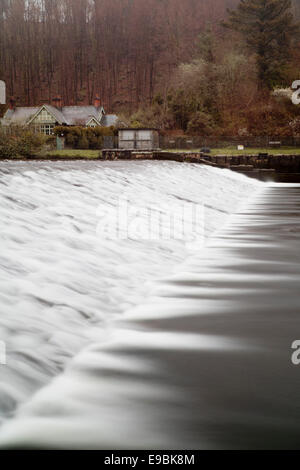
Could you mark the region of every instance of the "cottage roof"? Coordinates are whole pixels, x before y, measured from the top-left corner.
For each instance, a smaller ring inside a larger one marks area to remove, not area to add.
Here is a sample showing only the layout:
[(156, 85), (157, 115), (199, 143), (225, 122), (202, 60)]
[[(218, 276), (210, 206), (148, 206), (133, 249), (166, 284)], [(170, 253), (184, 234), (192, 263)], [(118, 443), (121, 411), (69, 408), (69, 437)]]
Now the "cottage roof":
[(58, 124), (63, 125), (77, 126), (75, 125), (83, 126), (87, 125), (92, 119), (95, 119), (96, 123), (102, 126), (108, 127), (116, 124), (118, 120), (117, 116), (112, 114), (110, 115), (105, 115), (104, 107), (86, 106), (65, 106), (61, 108), (57, 108), (51, 105), (46, 104), (39, 107), (17, 107), (13, 110), (9, 109), (5, 114), (2, 123), (5, 125), (15, 124), (14, 125), (29, 125), (44, 107), (56, 120)]
[(101, 122), (101, 125), (105, 127), (115, 126), (116, 125), (118, 120), (118, 116), (113, 114), (103, 115)]
[(95, 106), (66, 106), (62, 108), (62, 113), (66, 120), (65, 122), (69, 125), (86, 125), (93, 117), (100, 125), (102, 114), (104, 111), (102, 107), (97, 109)]
[(3, 120), (4, 123), (18, 125), (24, 125), (31, 118), (37, 113), (40, 108), (38, 107), (18, 107), (13, 110), (9, 109), (5, 114)]
[[(44, 106), (56, 119), (59, 124), (63, 124), (66, 123), (67, 125), (67, 121), (65, 119), (64, 113), (59, 109), (53, 106), (49, 105), (44, 105)], [(41, 106), (40, 110), (42, 108)]]

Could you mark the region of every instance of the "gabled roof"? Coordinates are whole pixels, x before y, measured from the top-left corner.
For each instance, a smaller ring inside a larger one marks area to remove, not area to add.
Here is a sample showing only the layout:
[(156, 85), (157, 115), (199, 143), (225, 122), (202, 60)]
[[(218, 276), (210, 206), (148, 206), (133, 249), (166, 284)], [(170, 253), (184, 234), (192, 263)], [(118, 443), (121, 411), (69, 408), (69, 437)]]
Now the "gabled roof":
[(1, 124), (6, 125), (29, 125), (38, 115), (45, 108), (54, 118), (58, 124), (62, 125), (77, 126), (75, 125), (83, 126), (87, 125), (93, 118), (98, 125), (105, 126), (105, 127), (114, 126), (118, 120), (118, 116), (112, 114), (110, 115), (106, 115), (103, 107), (96, 108), (95, 106), (65, 106), (61, 108), (57, 108), (47, 104), (45, 104), (39, 107), (18, 107), (13, 110), (8, 110), (5, 114)]
[(65, 117), (62, 111), (55, 107), (50, 105), (44, 105), (44, 106), (47, 110), (51, 114), (55, 117), (58, 123), (63, 124), (67, 123), (67, 121), (65, 119)]
[(96, 118), (92, 116), (86, 123), (87, 127), (91, 122), (95, 122), (98, 126), (101, 126), (101, 122)]
[(97, 108), (94, 106), (67, 106), (62, 108), (62, 112), (65, 118), (68, 125), (85, 125), (92, 119), (90, 118), (95, 118), (100, 126), (101, 119), (104, 111), (103, 107)]
[[(46, 109), (60, 125), (67, 123), (65, 120), (63, 113), (57, 108), (53, 106), (49, 105), (42, 105), (38, 110), (38, 111), (25, 123), (29, 125), (39, 114), (43, 109)], [(18, 108), (21, 109), (25, 109), (23, 108)]]
[(38, 107), (18, 107), (13, 110), (9, 109), (8, 109), (4, 115), (2, 122), (4, 124), (24, 125), (29, 119), (37, 113), (40, 108)]

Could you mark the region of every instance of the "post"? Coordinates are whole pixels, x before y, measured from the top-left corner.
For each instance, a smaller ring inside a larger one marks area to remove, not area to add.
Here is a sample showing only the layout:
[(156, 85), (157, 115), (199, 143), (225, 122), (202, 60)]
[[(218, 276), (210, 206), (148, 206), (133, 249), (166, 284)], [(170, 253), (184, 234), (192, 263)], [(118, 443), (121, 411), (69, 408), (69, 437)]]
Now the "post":
[(5, 82), (0, 80), (0, 105), (5, 105), (6, 103), (6, 86)]
[(65, 138), (61, 136), (57, 136), (56, 138), (56, 142), (57, 150), (59, 151), (64, 149), (65, 145)]

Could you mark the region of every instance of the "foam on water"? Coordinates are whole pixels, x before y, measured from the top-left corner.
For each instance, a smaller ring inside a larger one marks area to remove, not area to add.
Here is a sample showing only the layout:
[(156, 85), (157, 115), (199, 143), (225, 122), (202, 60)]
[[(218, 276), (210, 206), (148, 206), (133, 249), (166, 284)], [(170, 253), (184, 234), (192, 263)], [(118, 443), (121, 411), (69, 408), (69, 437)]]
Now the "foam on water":
[[(11, 419), (20, 404), (35, 400), (34, 394), (43, 387), (44, 398), (60, 390), (57, 384), (50, 385), (53, 378), (60, 375), (73, 358), (87, 370), (93, 367), (93, 361), (107, 361), (108, 369), (116, 367), (111, 357), (106, 357), (104, 350), (98, 357), (93, 349), (108, 342), (110, 337), (120, 334), (126, 345), (126, 338), (114, 328), (115, 321), (121, 318), (125, 312), (143, 302), (153, 288), (153, 282), (173, 272), (193, 251), (187, 239), (160, 239), (151, 241), (140, 239), (108, 239), (99, 229), (102, 213), (111, 214), (116, 208), (121, 197), (126, 197), (130, 204), (146, 209), (151, 207), (163, 208), (187, 202), (205, 206), (205, 234), (207, 238), (227, 222), (230, 215), (263, 185), (260, 183), (229, 171), (189, 164), (179, 164), (172, 162), (137, 162), (15, 163), (0, 163), (0, 340), (6, 342), (7, 366), (0, 366), (0, 421)], [(174, 344), (184, 350), (215, 345), (215, 337), (187, 334), (180, 347), (172, 334), (153, 337), (146, 333), (130, 339), (138, 348), (146, 345), (154, 351), (163, 348), (172, 350)], [(149, 363), (138, 361), (126, 364), (126, 353), (121, 364), (116, 358), (117, 366), (128, 373), (128, 388), (134, 387), (129, 377), (141, 368), (156, 376)], [(64, 430), (72, 443), (72, 421), (65, 416), (79, 404), (67, 403), (60, 410), (48, 409), (48, 414), (65, 414)], [(80, 390), (82, 378), (78, 372), (63, 378), (63, 387)], [(235, 342), (225, 337), (221, 347), (232, 349), (238, 347)], [(93, 409), (93, 393), (82, 404), (82, 409)], [(98, 400), (109, 400), (109, 390), (102, 390)], [(79, 424), (83, 436), (90, 425), (83, 420)], [(91, 373), (86, 378), (93, 390), (95, 377)], [(165, 393), (153, 386), (153, 396)], [(138, 397), (144, 391), (140, 389), (134, 391)], [(194, 309), (191, 301), (186, 310)], [(173, 305), (172, 316), (177, 313)], [(49, 433), (56, 433), (52, 427)]]

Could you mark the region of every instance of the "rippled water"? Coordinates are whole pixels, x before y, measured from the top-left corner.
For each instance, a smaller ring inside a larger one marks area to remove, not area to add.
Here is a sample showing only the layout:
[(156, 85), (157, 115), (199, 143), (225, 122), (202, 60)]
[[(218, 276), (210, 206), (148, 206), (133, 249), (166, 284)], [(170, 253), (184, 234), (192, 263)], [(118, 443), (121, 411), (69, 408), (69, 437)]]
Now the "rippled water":
[[(132, 309), (149, 299), (165, 293), (164, 283), (158, 280), (177, 272), (184, 259), (198, 257), (207, 250), (190, 244), (188, 239), (176, 239), (176, 228), (172, 239), (145, 240), (137, 238), (113, 239), (104, 236), (101, 230), (102, 216), (115, 211), (122, 197), (141, 209), (175, 207), (185, 204), (205, 205), (204, 224), (206, 241), (229, 220), (230, 215), (250, 198), (263, 188), (264, 184), (226, 170), (172, 162), (137, 162), (13, 163), (7, 162), (0, 165), (0, 340), (5, 341), (7, 350), (7, 366), (0, 366), (0, 421), (15, 429), (8, 439), (9, 444), (24, 442), (27, 434), (27, 445), (106, 448), (134, 446), (132, 429), (137, 429), (135, 444), (144, 447), (158, 446), (158, 437), (169, 431), (172, 420), (172, 400), (176, 409), (177, 396), (184, 393), (175, 383), (170, 369), (163, 370), (167, 381), (158, 380), (162, 373), (158, 359), (162, 350), (179, 363), (179, 370), (195, 358), (195, 351), (217, 349), (231, 353), (240, 348), (240, 340), (226, 336), (222, 339), (207, 331), (184, 330), (184, 316), (182, 322), (183, 333), (179, 338), (174, 331), (162, 327), (154, 336), (143, 324), (132, 330), (121, 326), (120, 321), (132, 315)], [(163, 307), (164, 322), (178, 315), (195, 315), (199, 308), (190, 295), (190, 277), (186, 276), (186, 289), (181, 289), (177, 299)], [(142, 319), (145, 313), (160, 317), (159, 302), (151, 301), (149, 305), (135, 311), (134, 316)], [(193, 422), (192, 416), (184, 408), (179, 412), (185, 425)], [(169, 434), (160, 442), (167, 448), (179, 442)], [(13, 416), (29, 412), (29, 418), (22, 424)], [(113, 418), (118, 412), (122, 422), (128, 422), (131, 433)], [(163, 412), (161, 406), (155, 407), (155, 401), (168, 403), (168, 411)], [(175, 281), (165, 295), (176, 294), (177, 286)], [(2, 439), (11, 434), (3, 426)], [(148, 408), (152, 410), (147, 416), (145, 425), (145, 412)], [(137, 378), (143, 370), (143, 382)], [(99, 383), (102, 377), (111, 379)], [(163, 414), (164, 420), (155, 421)], [(100, 429), (94, 423), (103, 424)]]

